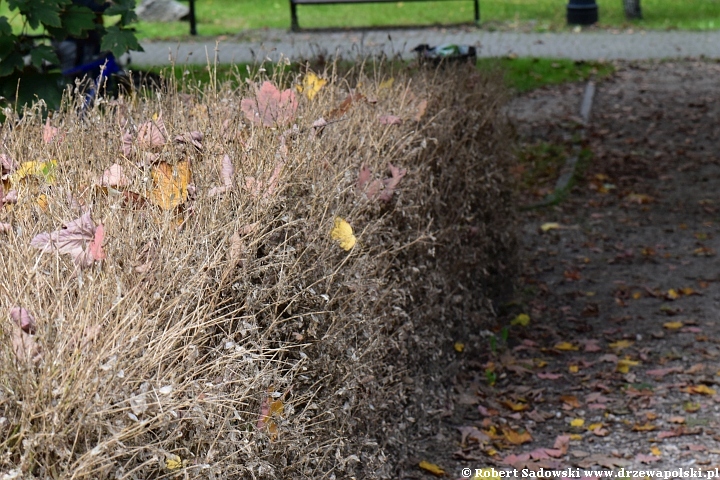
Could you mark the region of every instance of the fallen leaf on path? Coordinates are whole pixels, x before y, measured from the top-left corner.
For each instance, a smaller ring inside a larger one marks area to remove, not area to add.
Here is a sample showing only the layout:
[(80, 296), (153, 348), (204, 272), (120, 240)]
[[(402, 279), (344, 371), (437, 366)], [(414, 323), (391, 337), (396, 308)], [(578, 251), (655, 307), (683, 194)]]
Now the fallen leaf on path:
[(558, 229), (560, 228), (560, 224), (556, 222), (550, 222), (542, 224), (540, 228), (542, 232), (547, 232), (551, 230)]
[(656, 462), (660, 460), (660, 457), (654, 456), (656, 455), (637, 454), (635, 458), (636, 461), (646, 464), (648, 464)]
[(712, 396), (717, 392), (713, 389), (705, 385), (701, 384), (701, 385), (688, 386), (681, 389), (681, 391), (692, 394), (699, 394)]
[(670, 330), (676, 330), (682, 328), (684, 325), (684, 323), (679, 321), (676, 321), (672, 322), (667, 322), (663, 324), (663, 328)]
[(640, 364), (641, 362), (628, 359), (619, 359), (616, 368), (617, 372), (625, 374), (629, 372), (630, 367), (636, 366)]
[(519, 432), (515, 431), (505, 426), (502, 430), (503, 437), (510, 443), (515, 445), (519, 445), (530, 442), (532, 441), (532, 437), (528, 431)]
[(580, 348), (568, 342), (561, 342), (554, 345), (554, 348), (561, 351), (576, 351)]
[(585, 420), (581, 418), (576, 418), (571, 420), (570, 425), (572, 427), (577, 427), (575, 428), (583, 427), (585, 422)]
[(444, 476), (445, 472), (442, 468), (437, 465), (423, 460), (419, 463), (419, 467), (424, 470), (429, 472), (437, 476)]
[(518, 314), (511, 322), (511, 325), (517, 325), (525, 327), (529, 325), (530, 321), (530, 316), (524, 313), (520, 313), (522, 314)]
[(627, 340), (619, 340), (617, 341), (609, 344), (608, 346), (613, 349), (619, 351), (629, 347), (633, 345), (634, 343), (633, 341)]

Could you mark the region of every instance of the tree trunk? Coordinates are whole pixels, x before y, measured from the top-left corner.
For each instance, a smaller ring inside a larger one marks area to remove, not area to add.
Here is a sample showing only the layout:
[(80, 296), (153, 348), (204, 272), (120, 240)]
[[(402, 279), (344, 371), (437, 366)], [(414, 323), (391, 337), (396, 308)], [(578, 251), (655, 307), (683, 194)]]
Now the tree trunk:
[(637, 19), (641, 19), (642, 17), (640, 0), (623, 0), (624, 4), (624, 8), (626, 19), (631, 20)]

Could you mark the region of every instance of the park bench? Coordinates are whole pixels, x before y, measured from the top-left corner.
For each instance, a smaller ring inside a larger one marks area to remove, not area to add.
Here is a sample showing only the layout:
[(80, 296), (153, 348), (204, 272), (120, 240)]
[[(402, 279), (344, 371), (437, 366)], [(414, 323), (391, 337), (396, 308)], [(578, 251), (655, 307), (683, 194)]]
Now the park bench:
[[(318, 5), (341, 4), (381, 3), (397, 3), (399, 0), (290, 0), (291, 18), (291, 31), (297, 31), (300, 29), (297, 17), (297, 5)], [(479, 0), (472, 0), (474, 4), (474, 20), (477, 25), (479, 22)], [(459, 1), (457, 0), (403, 0), (406, 1), (414, 2), (423, 1)]]

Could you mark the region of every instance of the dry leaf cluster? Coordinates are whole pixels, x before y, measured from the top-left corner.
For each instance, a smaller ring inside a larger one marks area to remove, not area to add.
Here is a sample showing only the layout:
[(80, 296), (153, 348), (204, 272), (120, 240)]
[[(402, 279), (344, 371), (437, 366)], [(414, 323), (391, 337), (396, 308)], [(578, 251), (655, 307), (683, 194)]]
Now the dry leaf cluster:
[[(3, 188), (0, 192), (1, 291), (0, 364), (4, 377), (0, 397), (0, 472), (45, 478), (168, 478), (180, 471), (188, 478), (320, 478), (332, 470), (339, 478), (362, 474), (384, 479), (394, 471), (380, 444), (394, 445), (404, 435), (404, 409), (410, 393), (402, 378), (415, 371), (422, 376), (425, 348), (444, 341), (452, 324), (457, 294), (466, 290), (468, 303), (485, 304), (489, 292), (482, 285), (511, 266), (515, 247), (506, 168), (510, 157), (506, 126), (498, 111), (504, 94), (494, 81), (470, 72), (447, 76), (434, 71), (397, 74), (382, 87), (369, 66), (340, 74), (331, 68), (321, 76), (328, 83), (279, 76), (219, 90), (145, 97), (137, 93), (101, 103), (79, 119), (70, 100), (65, 111), (45, 123), (37, 108), (9, 121), (0, 130)], [(330, 235), (339, 217), (344, 221), (342, 234)], [(386, 114), (403, 121), (377, 121)]]

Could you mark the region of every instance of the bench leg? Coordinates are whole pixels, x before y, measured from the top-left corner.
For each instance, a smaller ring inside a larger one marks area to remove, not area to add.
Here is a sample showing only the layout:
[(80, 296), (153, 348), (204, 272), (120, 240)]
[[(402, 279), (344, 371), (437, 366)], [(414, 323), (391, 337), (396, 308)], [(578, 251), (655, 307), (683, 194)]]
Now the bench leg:
[(296, 11), (297, 6), (294, 2), (290, 1), (291, 17), (291, 31), (299, 31), (300, 28), (299, 25), (297, 17), (297, 9)]
[(480, 17), (479, 0), (474, 0), (474, 7), (475, 23), (478, 27), (480, 24)]

